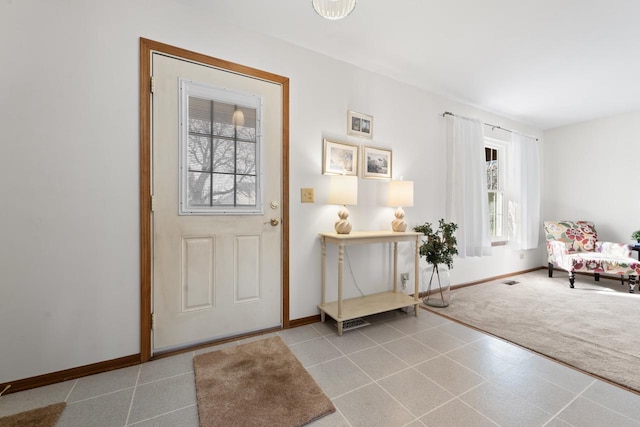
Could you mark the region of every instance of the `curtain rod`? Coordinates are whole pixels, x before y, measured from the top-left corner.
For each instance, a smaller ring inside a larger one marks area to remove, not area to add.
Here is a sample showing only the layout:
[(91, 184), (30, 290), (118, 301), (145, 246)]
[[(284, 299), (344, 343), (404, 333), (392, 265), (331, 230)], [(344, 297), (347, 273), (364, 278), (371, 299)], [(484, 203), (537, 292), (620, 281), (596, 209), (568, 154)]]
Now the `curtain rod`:
[[(515, 131), (501, 127), (502, 126), (494, 125), (489, 123), (483, 122), (484, 125), (492, 128), (492, 130), (497, 129), (505, 131), (511, 133), (515, 133), (532, 138), (534, 138), (538, 142), (538, 138)], [(452, 117), (457, 117), (469, 120), (475, 120), (470, 118), (462, 116), (457, 115), (448, 111), (445, 111), (442, 115), (443, 117), (447, 115), (454, 116)]]

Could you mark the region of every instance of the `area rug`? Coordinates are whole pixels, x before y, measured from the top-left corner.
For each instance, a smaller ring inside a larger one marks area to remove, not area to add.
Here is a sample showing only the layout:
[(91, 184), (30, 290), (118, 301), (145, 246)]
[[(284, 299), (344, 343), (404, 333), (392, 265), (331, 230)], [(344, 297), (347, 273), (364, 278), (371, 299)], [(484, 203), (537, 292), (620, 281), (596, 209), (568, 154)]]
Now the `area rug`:
[[(566, 272), (556, 271), (553, 278), (549, 278), (546, 269), (494, 281), (452, 290), (451, 304), (445, 308), (429, 308), (429, 310), (453, 319), (562, 362), (606, 380), (640, 392), (640, 294), (629, 294), (627, 285), (622, 286), (619, 280), (605, 279), (595, 282), (593, 277), (581, 275), (576, 276), (575, 289), (570, 289)], [(512, 280), (519, 283), (509, 285), (501, 282)]]
[(29, 426), (48, 427), (53, 427), (57, 422), (62, 412), (67, 404), (63, 402), (43, 407), (0, 418), (0, 427), (25, 427)]
[(278, 426), (287, 427), (301, 426), (335, 411), (335, 407), (330, 400), (322, 391), (315, 381), (280, 338), (277, 336), (196, 356), (194, 362), (197, 402), (200, 426)]

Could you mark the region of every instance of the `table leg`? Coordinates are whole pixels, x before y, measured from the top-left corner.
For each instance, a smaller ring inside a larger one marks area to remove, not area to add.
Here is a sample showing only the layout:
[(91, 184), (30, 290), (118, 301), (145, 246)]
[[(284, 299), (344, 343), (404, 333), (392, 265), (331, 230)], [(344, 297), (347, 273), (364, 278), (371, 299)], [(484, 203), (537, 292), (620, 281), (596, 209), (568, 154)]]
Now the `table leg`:
[(338, 247), (338, 320), (339, 330), (341, 333), (342, 325), (342, 321), (341, 323), (342, 316), (343, 302), (342, 298), (343, 290), (343, 268), (344, 248), (344, 244), (340, 243)]
[[(326, 242), (324, 237), (322, 237), (321, 242), (321, 304), (323, 307), (325, 303), (326, 291)], [(325, 323), (325, 312), (321, 310), (321, 321)]]
[(393, 242), (393, 293), (397, 292), (397, 270), (398, 250), (398, 242)]
[[(416, 236), (415, 248), (414, 265), (414, 301), (419, 302), (419, 255), (420, 237)], [(415, 304), (414, 307), (415, 316), (418, 316), (418, 304)]]

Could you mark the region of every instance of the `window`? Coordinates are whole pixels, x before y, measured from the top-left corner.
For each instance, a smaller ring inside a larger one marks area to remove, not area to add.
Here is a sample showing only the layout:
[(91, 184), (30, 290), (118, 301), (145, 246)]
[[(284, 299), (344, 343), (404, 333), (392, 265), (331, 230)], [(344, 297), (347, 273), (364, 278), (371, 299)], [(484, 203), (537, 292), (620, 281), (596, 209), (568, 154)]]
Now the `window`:
[(187, 81), (181, 81), (181, 92), (180, 185), (180, 214), (262, 214), (262, 207), (260, 178), (261, 166), (261, 140), (260, 123), (262, 99), (254, 95), (240, 94)]
[(493, 241), (502, 241), (506, 240), (505, 224), (505, 199), (504, 195), (505, 189), (505, 171), (506, 167), (505, 162), (506, 157), (504, 145), (497, 141), (490, 141), (485, 140), (485, 151), (486, 173), (489, 209), (489, 216), (491, 236)]

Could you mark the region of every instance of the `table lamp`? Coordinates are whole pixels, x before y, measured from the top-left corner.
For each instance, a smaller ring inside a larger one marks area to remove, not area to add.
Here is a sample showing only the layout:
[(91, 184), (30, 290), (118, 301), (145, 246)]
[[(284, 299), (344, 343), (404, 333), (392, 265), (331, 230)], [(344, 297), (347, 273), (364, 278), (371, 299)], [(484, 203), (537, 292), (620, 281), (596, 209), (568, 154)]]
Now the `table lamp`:
[(330, 177), (329, 198), (327, 203), (332, 204), (342, 205), (342, 207), (338, 213), (339, 219), (335, 224), (335, 229), (338, 234), (348, 234), (351, 232), (352, 226), (348, 220), (349, 213), (345, 205), (357, 205), (358, 180), (357, 176), (338, 175), (334, 175)]
[(406, 230), (407, 224), (404, 219), (405, 214), (404, 213), (403, 207), (413, 207), (413, 181), (393, 180), (389, 182), (388, 189), (388, 193), (387, 206), (397, 206), (395, 213), (395, 218), (392, 222), (392, 230), (395, 232), (403, 232)]

